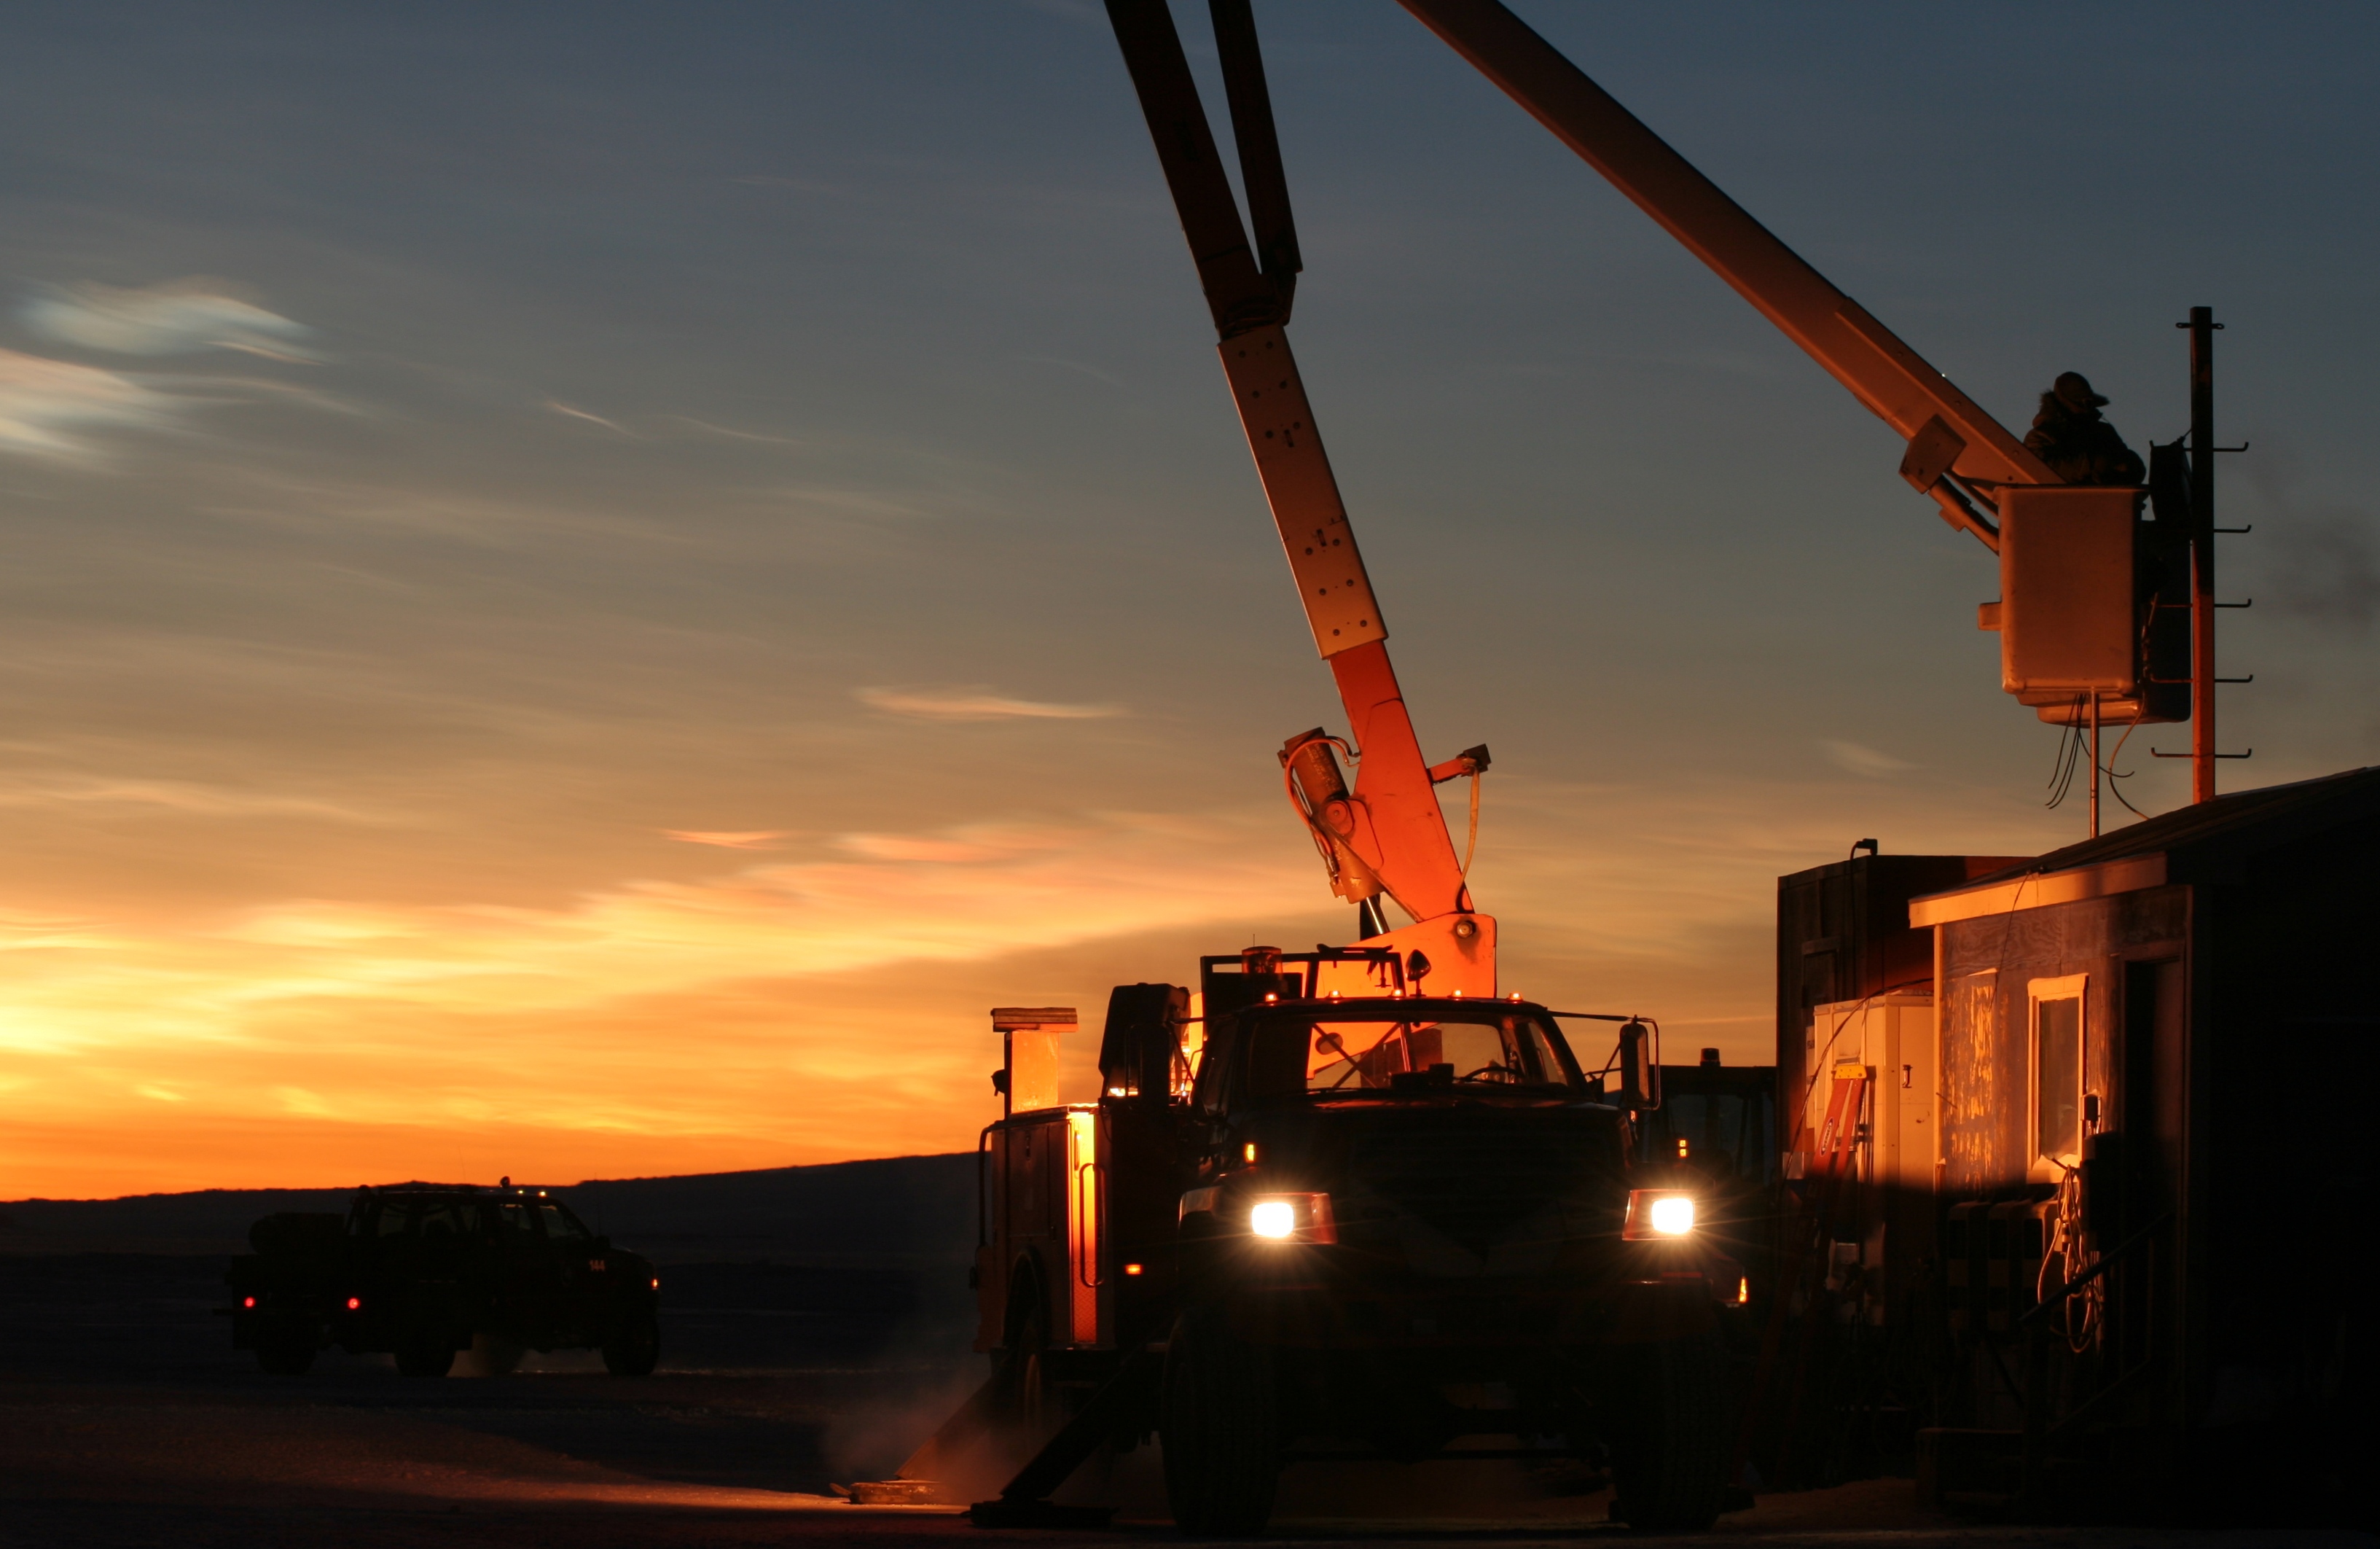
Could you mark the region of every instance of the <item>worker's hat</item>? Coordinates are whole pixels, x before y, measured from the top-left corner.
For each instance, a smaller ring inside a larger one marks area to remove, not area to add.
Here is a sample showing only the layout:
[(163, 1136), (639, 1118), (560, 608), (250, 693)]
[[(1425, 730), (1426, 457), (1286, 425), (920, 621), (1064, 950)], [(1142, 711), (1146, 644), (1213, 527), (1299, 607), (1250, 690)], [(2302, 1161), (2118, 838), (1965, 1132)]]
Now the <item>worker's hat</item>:
[(2110, 400), (2094, 391), (2087, 379), (2078, 372), (2069, 372), (2058, 374), (2053, 384), (2054, 395), (2069, 407), (2077, 410), (2107, 405)]

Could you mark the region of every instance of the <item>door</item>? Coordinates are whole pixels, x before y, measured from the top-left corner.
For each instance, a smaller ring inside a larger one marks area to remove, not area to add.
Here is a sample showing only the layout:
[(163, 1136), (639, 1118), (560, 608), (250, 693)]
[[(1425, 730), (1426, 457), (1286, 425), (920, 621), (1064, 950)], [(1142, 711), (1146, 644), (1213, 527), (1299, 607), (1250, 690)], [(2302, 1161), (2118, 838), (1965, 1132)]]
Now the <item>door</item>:
[(544, 1350), (553, 1347), (565, 1314), (563, 1286), (552, 1257), (547, 1250), (531, 1203), (508, 1200), (485, 1208), (483, 1214), (490, 1236), (492, 1280), (490, 1301), (497, 1333), (516, 1343)]
[(547, 1200), (537, 1204), (537, 1213), (550, 1261), (559, 1284), (562, 1323), (573, 1334), (572, 1343), (600, 1344), (610, 1321), (609, 1275), (604, 1255), (596, 1251), (594, 1237), (564, 1204)]

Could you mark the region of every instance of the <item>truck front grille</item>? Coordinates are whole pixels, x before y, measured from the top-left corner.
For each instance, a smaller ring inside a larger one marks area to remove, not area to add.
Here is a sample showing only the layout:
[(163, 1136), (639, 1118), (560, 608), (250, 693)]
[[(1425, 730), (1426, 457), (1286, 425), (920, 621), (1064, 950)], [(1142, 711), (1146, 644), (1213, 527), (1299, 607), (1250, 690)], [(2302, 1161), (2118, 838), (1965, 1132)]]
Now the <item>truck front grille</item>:
[(1601, 1204), (1608, 1212), (1615, 1188), (1609, 1136), (1573, 1123), (1554, 1122), (1571, 1116), (1525, 1112), (1476, 1114), (1414, 1114), (1372, 1128), (1354, 1143), (1348, 1170), (1355, 1189), (1390, 1209), (1412, 1214), (1469, 1250), (1481, 1253), (1512, 1238), (1553, 1203), (1567, 1204), (1566, 1221), (1542, 1217), (1531, 1231), (1559, 1236), (1577, 1230), (1581, 1217)]

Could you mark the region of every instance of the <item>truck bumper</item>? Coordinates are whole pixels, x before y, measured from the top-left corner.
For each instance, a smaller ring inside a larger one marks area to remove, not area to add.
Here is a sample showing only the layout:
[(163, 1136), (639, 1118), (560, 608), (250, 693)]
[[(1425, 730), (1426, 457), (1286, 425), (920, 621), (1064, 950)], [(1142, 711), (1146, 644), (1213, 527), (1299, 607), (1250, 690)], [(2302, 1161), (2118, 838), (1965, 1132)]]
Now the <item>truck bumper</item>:
[(233, 1348), (239, 1350), (302, 1346), (321, 1349), (331, 1342), (323, 1317), (300, 1311), (238, 1309), (232, 1311)]
[(1703, 1273), (1673, 1271), (1660, 1277), (1585, 1290), (1545, 1284), (1282, 1285), (1244, 1287), (1226, 1299), (1233, 1333), (1251, 1343), (1284, 1348), (1386, 1352), (1398, 1351), (1519, 1355), (1530, 1351), (1658, 1342), (1711, 1330), (1722, 1298)]

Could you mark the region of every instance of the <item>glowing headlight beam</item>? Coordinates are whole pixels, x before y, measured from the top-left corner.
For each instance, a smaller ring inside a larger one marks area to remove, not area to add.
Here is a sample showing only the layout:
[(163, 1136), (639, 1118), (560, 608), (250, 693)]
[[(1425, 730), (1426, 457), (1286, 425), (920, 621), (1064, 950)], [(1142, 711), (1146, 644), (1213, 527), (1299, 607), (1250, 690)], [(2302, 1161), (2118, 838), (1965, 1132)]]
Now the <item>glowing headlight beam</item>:
[(1689, 1236), (1695, 1229), (1697, 1215), (1696, 1199), (1690, 1193), (1661, 1189), (1630, 1190), (1621, 1237), (1627, 1240), (1677, 1239)]
[(1248, 1224), (1251, 1236), (1269, 1242), (1297, 1244), (1335, 1244), (1337, 1238), (1330, 1196), (1323, 1192), (1302, 1192), (1259, 1196), (1248, 1201)]

